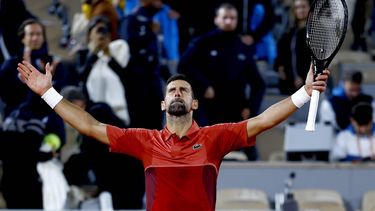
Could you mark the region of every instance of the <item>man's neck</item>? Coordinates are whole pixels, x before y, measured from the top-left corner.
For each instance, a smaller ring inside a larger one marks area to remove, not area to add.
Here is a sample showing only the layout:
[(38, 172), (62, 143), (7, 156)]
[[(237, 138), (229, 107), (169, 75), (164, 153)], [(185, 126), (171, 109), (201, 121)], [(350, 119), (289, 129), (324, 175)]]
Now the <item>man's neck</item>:
[(166, 123), (167, 121), (167, 128), (172, 134), (174, 133), (181, 138), (182, 137), (186, 135), (188, 130), (191, 128), (193, 120), (191, 114), (188, 114), (186, 115), (178, 117), (169, 115), (167, 115)]

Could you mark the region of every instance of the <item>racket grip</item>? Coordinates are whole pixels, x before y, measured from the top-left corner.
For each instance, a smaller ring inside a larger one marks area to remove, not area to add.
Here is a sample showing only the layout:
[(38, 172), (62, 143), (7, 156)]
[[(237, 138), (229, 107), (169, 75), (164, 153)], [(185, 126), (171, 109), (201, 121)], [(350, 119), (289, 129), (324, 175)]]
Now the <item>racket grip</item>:
[(315, 90), (313, 90), (312, 93), (309, 110), (308, 117), (305, 129), (307, 131), (315, 131), (315, 123), (316, 119), (317, 111), (319, 100), (319, 95), (320, 95), (319, 91)]

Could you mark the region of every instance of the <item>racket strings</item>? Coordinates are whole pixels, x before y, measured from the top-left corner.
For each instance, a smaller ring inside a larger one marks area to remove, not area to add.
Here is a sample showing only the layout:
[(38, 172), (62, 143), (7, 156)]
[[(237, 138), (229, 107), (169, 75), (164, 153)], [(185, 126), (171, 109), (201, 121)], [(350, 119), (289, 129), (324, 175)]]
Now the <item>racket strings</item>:
[(312, 8), (313, 13), (310, 16), (308, 22), (308, 30), (309, 44), (313, 53), (317, 59), (323, 60), (328, 58), (335, 50), (339, 44), (341, 39), (344, 35), (343, 31), (345, 22), (345, 14), (344, 7), (341, 0), (326, 0), (322, 1), (317, 1), (314, 8)]

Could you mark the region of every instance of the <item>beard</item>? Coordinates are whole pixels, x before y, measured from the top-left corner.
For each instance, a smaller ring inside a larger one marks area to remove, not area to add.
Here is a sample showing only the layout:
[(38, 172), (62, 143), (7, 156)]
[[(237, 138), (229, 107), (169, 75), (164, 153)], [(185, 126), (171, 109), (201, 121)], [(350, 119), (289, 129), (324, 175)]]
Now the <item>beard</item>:
[(170, 115), (177, 116), (181, 116), (185, 115), (189, 112), (183, 100), (181, 99), (176, 99), (171, 102), (167, 110), (167, 111)]

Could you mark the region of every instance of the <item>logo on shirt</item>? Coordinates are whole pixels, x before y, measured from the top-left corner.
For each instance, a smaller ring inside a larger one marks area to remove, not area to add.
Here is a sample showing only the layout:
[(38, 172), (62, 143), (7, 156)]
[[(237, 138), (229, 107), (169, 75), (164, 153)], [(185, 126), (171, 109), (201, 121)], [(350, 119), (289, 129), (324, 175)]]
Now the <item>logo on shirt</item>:
[(193, 150), (197, 150), (201, 148), (202, 146), (202, 144), (197, 144), (193, 145), (192, 149), (193, 147)]

